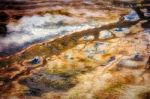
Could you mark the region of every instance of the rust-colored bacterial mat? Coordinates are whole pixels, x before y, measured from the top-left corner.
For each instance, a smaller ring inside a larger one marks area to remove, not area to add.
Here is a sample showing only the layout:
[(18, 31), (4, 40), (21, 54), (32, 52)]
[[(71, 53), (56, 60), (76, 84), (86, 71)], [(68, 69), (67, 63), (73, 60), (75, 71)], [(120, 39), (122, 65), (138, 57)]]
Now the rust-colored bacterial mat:
[(143, 21), (138, 20), (130, 21), (125, 21), (123, 17), (134, 10), (127, 8), (112, 6), (112, 0), (34, 0), (20, 0), (16, 1), (2, 0), (0, 3), (0, 17), (1, 23), (5, 24), (7, 28), (7, 34), (3, 33), (0, 37), (0, 99), (149, 99), (150, 97), (150, 37), (149, 30), (144, 29), (141, 25)]

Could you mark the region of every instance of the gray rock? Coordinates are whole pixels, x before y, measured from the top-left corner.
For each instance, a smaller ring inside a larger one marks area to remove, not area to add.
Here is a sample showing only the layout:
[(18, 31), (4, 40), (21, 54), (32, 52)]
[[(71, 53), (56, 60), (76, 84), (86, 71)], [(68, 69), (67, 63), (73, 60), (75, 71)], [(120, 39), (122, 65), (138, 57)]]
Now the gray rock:
[(132, 10), (129, 14), (124, 16), (124, 20), (127, 21), (135, 21), (139, 20), (139, 18), (138, 14), (134, 11)]

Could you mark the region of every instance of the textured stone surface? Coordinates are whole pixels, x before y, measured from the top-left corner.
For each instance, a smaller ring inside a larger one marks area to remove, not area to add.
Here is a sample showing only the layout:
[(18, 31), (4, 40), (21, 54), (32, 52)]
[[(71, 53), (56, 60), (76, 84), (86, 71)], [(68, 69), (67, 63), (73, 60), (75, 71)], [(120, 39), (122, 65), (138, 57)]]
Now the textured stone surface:
[[(141, 99), (149, 97), (150, 87), (149, 58), (150, 34), (142, 28), (140, 22), (136, 23), (125, 23), (119, 20), (122, 15), (129, 11), (129, 9), (117, 8), (114, 7), (110, 9), (110, 1), (84, 0), (64, 0), (58, 1), (54, 0), (44, 0), (40, 1), (35, 0), (29, 1), (30, 0), (21, 1), (1, 1), (0, 6), (5, 6), (7, 7), (1, 7), (1, 10), (5, 11), (8, 15), (3, 15), (4, 21), (7, 25), (9, 33), (5, 36), (0, 38), (0, 51), (1, 49), (0, 58), (0, 98), (5, 99), (9, 99), (13, 98), (18, 99)], [(14, 48), (18, 48), (18, 45), (21, 45), (22, 50), (14, 52)], [(103, 38), (99, 38), (99, 35), (102, 30)], [(13, 52), (9, 57), (8, 52)], [(118, 33), (124, 36), (115, 35)], [(110, 35), (105, 35), (105, 33), (112, 34)], [(25, 46), (26, 43), (31, 43)], [(34, 40), (37, 41), (32, 44)], [(8, 56), (6, 58), (2, 55)], [(7, 2), (9, 6), (6, 6)], [(49, 11), (50, 7), (52, 11)], [(40, 41), (40, 43), (36, 43)]]
[[(0, 56), (3, 56), (11, 54), (16, 52), (24, 47), (26, 47), (34, 43), (42, 41), (72, 32), (82, 31), (88, 29), (97, 27), (101, 27), (103, 25), (113, 23), (118, 21), (121, 15), (127, 12), (126, 10), (114, 7), (112, 10), (108, 10), (110, 7), (110, 1), (100, 2), (102, 1), (76, 1), (72, 0), (68, 1), (67, 0), (53, 1), (43, 0), (33, 1), (27, 0), (29, 1), (20, 0), (22, 1), (0, 1), (0, 6), (4, 5), (4, 7), (1, 7), (0, 16), (2, 20), (3, 23), (5, 23), (5, 27), (7, 27), (7, 31), (5, 31), (4, 27), (1, 27), (1, 34), (5, 34), (5, 37), (0, 37), (0, 44), (1, 42), (0, 51)], [(21, 9), (19, 9), (15, 7), (19, 7)], [(116, 11), (116, 14), (114, 14), (114, 11)], [(0, 22), (1, 24), (1, 19)]]

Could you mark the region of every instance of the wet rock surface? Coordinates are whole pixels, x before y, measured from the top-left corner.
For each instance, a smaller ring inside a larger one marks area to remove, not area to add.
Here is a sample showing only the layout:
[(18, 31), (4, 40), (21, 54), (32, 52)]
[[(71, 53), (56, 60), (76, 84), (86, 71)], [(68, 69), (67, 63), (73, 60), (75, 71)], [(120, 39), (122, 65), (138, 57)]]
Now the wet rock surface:
[(3, 12), (0, 11), (0, 36), (6, 36), (7, 32), (7, 22), (9, 18), (9, 15), (7, 13)]
[[(93, 1), (89, 2), (89, 4), (84, 3), (84, 1), (79, 1), (79, 2), (71, 0), (69, 1), (64, 0), (60, 1), (49, 1), (45, 0), (39, 1), (29, 1), (31, 0), (25, 1), (2, 1), (4, 0), (0, 1), (2, 2), (0, 6), (8, 3), (8, 6), (0, 8), (2, 10), (1, 19), (5, 22), (6, 26), (1, 28), (1, 34), (6, 34), (7, 32), (7, 36), (3, 37), (0, 37), (1, 46), (0, 47), (0, 57), (4, 56), (4, 57), (12, 54), (32, 44), (33, 44), (56, 37), (69, 34), (71, 32), (76, 32), (85, 30), (93, 28), (99, 27), (103, 24), (107, 24), (109, 23), (105, 20), (111, 20), (108, 22), (113, 23), (113, 21), (118, 21), (119, 16), (126, 12), (127, 11), (119, 12), (114, 15), (112, 10), (107, 10), (107, 6), (109, 9), (109, 1), (103, 2)], [(104, 12), (98, 7), (102, 7), (105, 11)], [(106, 3), (107, 4), (103, 7), (98, 5), (103, 5)], [(29, 6), (33, 4), (33, 8)], [(114, 8), (114, 10), (118, 10), (118, 8)], [(84, 7), (80, 6), (78, 5), (83, 5)], [(20, 9), (18, 8), (14, 8), (16, 7), (20, 7)], [(91, 5), (96, 5), (96, 6), (91, 7), (93, 6)], [(41, 4), (42, 6), (39, 5)], [(89, 13), (84, 13), (87, 12)]]
[[(29, 47), (23, 49), (15, 54), (14, 53), (10, 56), (6, 57), (0, 57), (0, 98), (8, 99), (12, 98), (31, 99), (79, 99), (127, 99), (149, 98), (150, 84), (149, 76), (150, 77), (148, 68), (149, 66), (149, 41), (150, 43), (149, 35), (141, 26), (141, 22), (131, 22), (132, 17), (129, 17), (129, 24), (118, 19), (130, 9), (114, 8), (109, 9), (111, 3), (108, 1), (92, 1), (88, 0), (82, 1), (65, 0), (57, 1), (51, 1), (51, 4), (49, 0), (35, 1), (25, 0), (19, 1), (1, 1), (0, 3), (4, 8), (0, 8), (8, 13), (9, 18), (11, 18), (8, 23), (7, 27), (9, 34), (5, 37), (0, 39), (0, 49), (9, 52), (18, 45), (24, 46), (24, 44), (29, 43)], [(7, 22), (7, 15), (3, 13), (0, 17)], [(41, 43), (30, 45), (32, 41), (38, 41), (40, 37)], [(4, 54), (6, 53), (0, 50), (0, 55)], [(8, 6), (4, 5), (8, 2)], [(47, 10), (51, 8), (51, 11)]]
[(0, 34), (1, 36), (5, 36), (7, 33), (7, 29), (6, 24), (0, 24)]

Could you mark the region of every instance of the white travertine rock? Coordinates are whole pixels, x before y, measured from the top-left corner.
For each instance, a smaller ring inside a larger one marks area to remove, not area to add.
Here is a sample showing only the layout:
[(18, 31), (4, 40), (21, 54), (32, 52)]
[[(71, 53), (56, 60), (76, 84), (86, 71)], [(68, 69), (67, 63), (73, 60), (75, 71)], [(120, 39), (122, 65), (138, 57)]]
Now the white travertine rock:
[(102, 30), (104, 31), (100, 31), (99, 35), (99, 39), (105, 39), (113, 37), (112, 36), (111, 32), (110, 32), (107, 30)]
[(84, 36), (79, 40), (86, 40), (84, 41), (94, 40), (94, 36), (92, 35), (86, 35), (88, 36)]
[(145, 63), (144, 61), (136, 61), (128, 59), (122, 59), (118, 64), (118, 66), (122, 67), (133, 68), (138, 68), (146, 64)]

